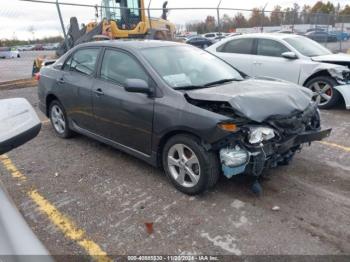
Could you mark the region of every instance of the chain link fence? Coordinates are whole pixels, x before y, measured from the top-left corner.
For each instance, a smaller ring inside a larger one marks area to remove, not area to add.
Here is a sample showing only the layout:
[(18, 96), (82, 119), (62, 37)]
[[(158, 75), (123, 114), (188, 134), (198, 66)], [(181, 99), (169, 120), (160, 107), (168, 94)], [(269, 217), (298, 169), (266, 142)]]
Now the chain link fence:
[[(275, 9), (274, 11), (264, 10), (264, 8), (244, 9), (240, 9), (222, 6), (220, 1), (218, 6), (205, 8), (201, 7), (166, 7), (168, 20), (176, 25), (177, 35), (181, 37), (187, 36), (193, 34), (202, 34), (210, 32), (236, 33), (278, 32), (299, 34), (304, 35), (320, 43), (335, 52), (346, 51), (350, 48), (350, 15), (330, 14), (305, 12), (296, 12), (292, 9), (287, 9), (290, 11), (280, 11)], [(63, 31), (67, 32), (69, 27), (70, 19), (72, 16), (76, 16), (80, 25), (87, 24), (92, 21), (98, 22), (107, 17), (116, 21), (119, 27), (123, 29), (134, 29), (142, 13), (153, 18), (161, 18), (164, 14), (164, 10), (162, 6), (154, 7), (149, 0), (145, 2), (144, 9), (141, 9), (136, 0), (126, 2), (129, 4), (128, 8), (124, 8), (115, 1), (103, 1), (104, 5), (81, 4), (72, 2), (57, 2), (50, 0), (48, 1), (38, 1), (42, 3), (32, 3), (31, 8), (37, 11), (42, 9), (46, 11), (47, 15), (40, 13), (38, 14), (48, 21), (34, 21), (34, 29), (29, 24), (27, 30), (35, 34), (33, 29), (45, 30), (45, 25), (50, 26), (51, 34), (53, 29), (63, 35)], [(21, 14), (20, 10), (12, 10), (13, 15), (19, 12)], [(6, 15), (9, 15), (9, 11), (5, 9)], [(6, 38), (12, 38), (11, 34)], [(51, 18), (55, 14), (55, 19)]]

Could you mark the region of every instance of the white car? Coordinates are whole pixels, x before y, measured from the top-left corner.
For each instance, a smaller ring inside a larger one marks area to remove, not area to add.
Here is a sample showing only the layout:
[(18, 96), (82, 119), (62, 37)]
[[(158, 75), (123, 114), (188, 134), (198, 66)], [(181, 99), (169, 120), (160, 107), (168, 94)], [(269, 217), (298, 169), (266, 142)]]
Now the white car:
[(210, 40), (214, 40), (219, 37), (223, 37), (224, 36), (223, 33), (217, 32), (210, 32), (212, 33), (207, 33), (202, 35), (203, 37), (208, 39)]
[(314, 93), (314, 100), (319, 101), (319, 107), (325, 109), (333, 107), (343, 98), (347, 109), (350, 109), (350, 55), (346, 54), (334, 54), (324, 47), (314, 41), (302, 36), (286, 34), (271, 34), (260, 33), (256, 34), (248, 34), (222, 40), (206, 49), (208, 51), (221, 58), (232, 65), (237, 69), (249, 76), (254, 77), (268, 77), (293, 82), (311, 89)]
[(18, 50), (5, 47), (0, 47), (0, 58), (19, 58), (20, 56), (19, 52)]

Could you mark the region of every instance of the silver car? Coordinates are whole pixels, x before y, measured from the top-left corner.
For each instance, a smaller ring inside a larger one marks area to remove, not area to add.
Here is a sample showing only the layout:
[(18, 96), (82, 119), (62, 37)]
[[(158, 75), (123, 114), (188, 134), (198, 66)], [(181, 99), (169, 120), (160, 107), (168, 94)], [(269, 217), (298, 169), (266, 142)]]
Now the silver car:
[(279, 34), (273, 33), (269, 34), (261, 33), (259, 34), (248, 34), (231, 38), (225, 39), (207, 48), (208, 51), (223, 59), (245, 74), (254, 77), (270, 77), (293, 82), (306, 87), (313, 91), (313, 99), (319, 102), (319, 107), (324, 109), (331, 108), (343, 99), (347, 109), (350, 109), (350, 55), (344, 54), (334, 54), (329, 50), (314, 41), (302, 36), (287, 34)]

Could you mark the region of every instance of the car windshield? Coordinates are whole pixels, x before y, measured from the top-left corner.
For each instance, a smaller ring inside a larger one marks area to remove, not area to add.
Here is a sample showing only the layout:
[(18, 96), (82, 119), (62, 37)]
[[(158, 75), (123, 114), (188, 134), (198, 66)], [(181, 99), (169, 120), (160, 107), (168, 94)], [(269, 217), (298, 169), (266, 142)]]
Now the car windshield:
[(239, 72), (229, 65), (218, 58), (212, 55), (207, 52), (197, 48), (189, 46), (170, 46), (164, 47), (143, 49), (142, 52), (144, 56), (151, 65), (164, 80), (174, 89), (187, 89), (205, 87), (226, 82), (243, 80), (243, 78)]
[(288, 43), (304, 56), (311, 57), (326, 55), (332, 54), (332, 52), (326, 48), (314, 41), (305, 37), (293, 37), (289, 38), (285, 38), (284, 40)]

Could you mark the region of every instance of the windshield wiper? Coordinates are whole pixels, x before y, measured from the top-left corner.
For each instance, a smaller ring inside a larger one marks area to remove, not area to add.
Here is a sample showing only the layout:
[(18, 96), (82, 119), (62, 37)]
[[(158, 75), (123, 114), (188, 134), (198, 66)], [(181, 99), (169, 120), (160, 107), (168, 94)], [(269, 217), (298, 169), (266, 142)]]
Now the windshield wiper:
[(208, 87), (210, 87), (211, 86), (223, 84), (228, 82), (237, 81), (239, 80), (235, 78), (231, 78), (229, 79), (223, 79), (216, 81), (208, 83), (203, 86)]
[(207, 87), (205, 86), (200, 86), (192, 85), (188, 85), (190, 86), (185, 86), (175, 87), (172, 89), (177, 90), (189, 90), (202, 89)]
[(229, 79), (223, 79), (216, 81), (204, 84), (205, 85), (193, 85), (185, 86), (175, 87), (172, 89), (179, 90), (189, 90), (202, 89), (210, 87), (216, 85), (224, 84), (225, 83), (234, 81), (238, 81), (240, 80), (236, 78), (233, 78)]

